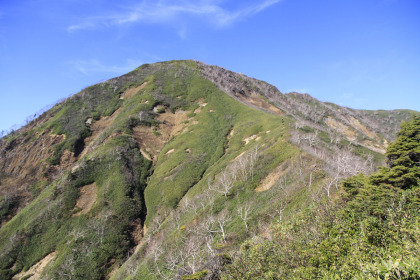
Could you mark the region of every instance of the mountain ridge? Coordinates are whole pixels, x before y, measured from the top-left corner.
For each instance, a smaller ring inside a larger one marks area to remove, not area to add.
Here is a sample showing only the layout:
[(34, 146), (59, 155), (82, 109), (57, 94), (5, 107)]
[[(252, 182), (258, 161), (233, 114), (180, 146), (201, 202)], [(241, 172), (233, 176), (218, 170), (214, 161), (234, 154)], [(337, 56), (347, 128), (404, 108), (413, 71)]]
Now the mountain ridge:
[[(206, 262), (218, 260), (216, 254), (235, 247), (250, 234), (262, 234), (268, 225), (251, 225), (249, 220), (268, 219), (272, 210), (268, 193), (274, 193), (281, 214), (269, 219), (281, 219), (309, 204), (312, 196), (331, 195), (340, 180), (360, 172), (370, 172), (385, 159), (383, 154), (389, 142), (395, 140), (400, 120), (409, 120), (411, 111), (361, 111), (319, 101), (309, 96), (295, 93), (283, 94), (267, 83), (215, 66), (189, 60), (146, 64), (124, 75), (89, 87), (61, 102), (21, 129), (0, 140), (0, 184), (3, 252), (0, 257), (3, 276), (18, 275), (54, 252), (53, 261), (40, 273), (43, 277), (111, 279), (122, 279), (130, 275), (146, 279), (151, 276), (180, 278), (188, 274), (195, 274)], [(179, 262), (171, 269), (164, 260), (166, 254)], [(251, 214), (246, 207), (254, 208), (259, 199), (265, 205)], [(181, 263), (179, 252), (190, 252)], [(353, 163), (352, 167), (340, 161), (344, 158)], [(168, 244), (167, 236), (172, 236), (174, 241)], [(286, 201), (282, 195), (286, 189), (288, 193)], [(204, 236), (198, 241), (193, 236)], [(301, 179), (293, 182), (294, 175)]]

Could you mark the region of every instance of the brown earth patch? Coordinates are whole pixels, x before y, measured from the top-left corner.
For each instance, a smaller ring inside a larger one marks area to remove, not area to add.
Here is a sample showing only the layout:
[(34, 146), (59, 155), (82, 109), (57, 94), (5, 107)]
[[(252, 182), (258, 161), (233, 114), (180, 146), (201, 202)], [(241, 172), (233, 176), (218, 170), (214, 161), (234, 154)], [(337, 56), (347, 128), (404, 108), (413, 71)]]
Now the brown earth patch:
[(241, 157), (241, 156), (245, 154), (245, 151), (241, 153), (232, 160), (235, 161)]
[(230, 140), (232, 136), (233, 136), (235, 132), (234, 133), (234, 129), (232, 129), (229, 134), (227, 138), (229, 140)]
[(356, 133), (348, 126), (334, 119), (333, 117), (329, 116), (325, 121), (325, 122), (328, 126), (346, 136), (349, 140), (353, 141), (357, 139)]
[(60, 168), (65, 169), (66, 169), (72, 165), (76, 160), (75, 156), (74, 158), (74, 153), (67, 150), (65, 150), (62, 155), (60, 161)]
[(175, 150), (176, 149), (172, 149), (168, 150), (165, 154), (170, 154), (174, 152)]
[(97, 188), (96, 183), (91, 183), (93, 184), (86, 185), (80, 188), (80, 195), (76, 202), (75, 210), (76, 209), (82, 209), (73, 215), (74, 216), (79, 216), (79, 215), (88, 213), (91, 208), (96, 200), (97, 190)]
[(45, 166), (44, 161), (54, 153), (51, 150), (52, 147), (64, 140), (64, 135), (52, 135), (45, 132), (25, 140), (23, 136), (14, 141), (15, 145), (5, 145), (6, 143), (0, 146), (0, 170), (10, 175), (10, 176), (23, 179), (29, 177), (39, 179), (43, 173), (39, 171)]
[(209, 104), (203, 101), (205, 100), (201, 99), (198, 99), (197, 102), (199, 106), (199, 108), (198, 108), (193, 112), (196, 114), (200, 113), (202, 111), (202, 107), (204, 107), (208, 105)]
[[(171, 138), (175, 136), (183, 133), (189, 124), (185, 122), (189, 120), (187, 116), (187, 112), (180, 110), (173, 113), (168, 110), (167, 111), (158, 115), (155, 119), (161, 122), (158, 128), (154, 128), (142, 126), (138, 126), (133, 129), (133, 135), (142, 151), (148, 154), (150, 159), (157, 162), (158, 155), (164, 146)], [(190, 125), (195, 123), (193, 121)]]
[(165, 106), (161, 105), (158, 105), (154, 107), (153, 110), (154, 113), (158, 113), (160, 112), (158, 111), (165, 110)]
[(368, 140), (364, 140), (366, 141), (363, 141), (362, 145), (376, 152), (383, 154), (385, 154), (386, 150), (386, 147), (383, 146), (373, 142), (374, 141)]
[(186, 125), (184, 122), (188, 120), (187, 113), (186, 111), (179, 110), (174, 113), (169, 112), (171, 111), (167, 111), (164, 113), (160, 114), (157, 118), (157, 120), (161, 121), (163, 123), (159, 125), (159, 131), (162, 135), (165, 140), (168, 141), (174, 136), (178, 135), (184, 128)]
[(32, 200), (32, 194), (28, 191), (28, 187), (38, 181), (43, 180), (50, 180), (54, 179), (61, 169), (57, 166), (51, 167), (46, 160), (54, 154), (53, 147), (65, 139), (65, 135), (54, 135), (45, 131), (41, 133), (31, 136), (23, 135), (12, 141), (8, 141), (0, 142), (0, 196), (7, 196), (16, 201), (16, 205), (10, 215), (1, 221), (0, 226), (9, 220)]
[(142, 155), (142, 156), (150, 161), (152, 161), (152, 159), (148, 153), (141, 148), (140, 147), (140, 151)]
[[(163, 147), (165, 143), (161, 136), (150, 127), (138, 126), (133, 129), (133, 135), (137, 142), (139, 146), (141, 151), (146, 154), (154, 161), (156, 161), (158, 155)], [(144, 154), (143, 156), (147, 158)]]
[(254, 92), (250, 93), (246, 92), (241, 93), (237, 92), (234, 92), (234, 95), (242, 102), (251, 104), (259, 108), (270, 111), (272, 113), (278, 115), (284, 115), (283, 111), (273, 105), (269, 103), (265, 100), (258, 94)]
[[(342, 123), (334, 119), (333, 117), (329, 116), (325, 121), (326, 124), (333, 129), (346, 136), (347, 139), (351, 141), (357, 141), (357, 135), (353, 128)], [(373, 139), (380, 139), (375, 133), (370, 131), (362, 124), (356, 119), (351, 116), (349, 120), (353, 127), (370, 138)], [(371, 150), (384, 154), (386, 149), (386, 143), (382, 144), (378, 144), (370, 140), (363, 140), (360, 144)]]
[(272, 188), (282, 175), (284, 175), (287, 170), (287, 167), (285, 170), (284, 167), (285, 163), (282, 163), (273, 170), (268, 176), (263, 179), (259, 185), (255, 190), (255, 192), (259, 192), (266, 191)]
[(96, 148), (95, 141), (105, 130), (111, 126), (115, 119), (119, 114), (122, 110), (122, 107), (121, 107), (115, 111), (111, 116), (106, 116), (101, 118), (97, 121), (90, 125), (90, 128), (92, 132), (92, 135), (86, 138), (84, 142), (85, 142), (85, 148), (80, 155), (79, 158), (81, 158), (89, 152), (95, 149)]
[(147, 84), (147, 82), (144, 82), (143, 84), (137, 87), (127, 89), (124, 93), (121, 94), (120, 99), (127, 99), (131, 98), (140, 90), (144, 88)]
[(257, 135), (253, 134), (255, 135), (252, 135), (248, 137), (243, 139), (243, 141), (245, 142), (245, 146), (246, 145), (251, 141), (257, 138)]
[(370, 138), (374, 139), (378, 139), (377, 135), (373, 132), (369, 131), (364, 125), (359, 122), (360, 121), (351, 116), (349, 119), (350, 122), (352, 126), (366, 135)]
[(18, 280), (29, 276), (28, 280), (38, 280), (43, 270), (50, 261), (55, 257), (56, 253), (57, 252), (52, 252), (46, 256), (41, 260), (37, 263), (33, 265), (30, 269), (25, 272), (22, 272), (12, 277), (13, 280)]

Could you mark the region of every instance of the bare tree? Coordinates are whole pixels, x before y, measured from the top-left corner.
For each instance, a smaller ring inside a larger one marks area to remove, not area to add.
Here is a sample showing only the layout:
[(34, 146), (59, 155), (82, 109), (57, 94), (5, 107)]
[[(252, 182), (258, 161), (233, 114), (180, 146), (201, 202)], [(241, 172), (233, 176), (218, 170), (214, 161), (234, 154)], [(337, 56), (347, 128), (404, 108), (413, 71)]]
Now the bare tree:
[(237, 210), (239, 216), (243, 221), (245, 225), (246, 229), (246, 232), (248, 232), (248, 225), (247, 220), (249, 219), (249, 215), (251, 208), (249, 205), (246, 205), (239, 207)]
[(282, 221), (283, 215), (284, 210), (286, 209), (289, 203), (290, 199), (290, 189), (288, 185), (287, 184), (287, 179), (283, 177), (278, 182), (280, 190), (281, 188), (281, 193), (277, 198), (277, 202), (274, 208), (273, 209), (273, 214), (269, 215), (279, 223)]
[(228, 170), (224, 170), (219, 176), (219, 177), (216, 183), (211, 184), (208, 180), (208, 185), (209, 189), (213, 190), (219, 193), (224, 195), (226, 199), (227, 198), (230, 191), (232, 189), (235, 182)]
[(225, 241), (226, 239), (226, 223), (230, 221), (232, 219), (226, 211), (223, 211), (219, 216), (217, 220), (218, 225), (219, 227), (219, 231), (222, 235), (223, 240)]
[(81, 238), (85, 237), (85, 232), (83, 230), (79, 229), (73, 229), (72, 233), (71, 231), (70, 234), (70, 235), (74, 237), (74, 242), (77, 242), (79, 238)]

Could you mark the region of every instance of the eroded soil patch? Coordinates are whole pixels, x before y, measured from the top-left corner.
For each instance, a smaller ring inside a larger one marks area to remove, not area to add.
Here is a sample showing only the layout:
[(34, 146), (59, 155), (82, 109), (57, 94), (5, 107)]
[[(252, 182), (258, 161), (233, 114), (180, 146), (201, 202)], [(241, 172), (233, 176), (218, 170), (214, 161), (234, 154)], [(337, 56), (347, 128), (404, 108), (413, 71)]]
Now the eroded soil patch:
[(80, 211), (79, 211), (72, 216), (79, 216), (79, 215), (88, 213), (96, 200), (97, 192), (97, 188), (96, 183), (91, 183), (93, 184), (86, 185), (80, 188), (80, 195), (78, 199), (77, 200), (75, 208), (76, 210), (80, 209)]
[(131, 98), (140, 90), (144, 88), (147, 84), (147, 82), (144, 82), (143, 84), (137, 87), (127, 89), (124, 93), (121, 94), (120, 99), (127, 99)]
[[(187, 112), (180, 110), (173, 113), (167, 111), (158, 115), (155, 119), (162, 123), (156, 128), (149, 127), (143, 126), (138, 126), (133, 129), (133, 135), (137, 142), (144, 157), (152, 160), (157, 161), (158, 155), (164, 146), (171, 138), (184, 132), (188, 125), (185, 121), (189, 120), (187, 116)], [(195, 122), (190, 123), (195, 125)]]
[(285, 163), (283, 163), (278, 166), (272, 172), (268, 174), (268, 176), (263, 179), (260, 184), (255, 190), (255, 192), (259, 192), (266, 191), (270, 189), (277, 183), (281, 176), (282, 176), (286, 173), (287, 169), (288, 168), (284, 169), (285, 167)]
[(89, 152), (96, 148), (95, 141), (103, 132), (111, 126), (115, 119), (121, 111), (122, 107), (118, 109), (110, 116), (103, 117), (90, 125), (89, 126), (92, 132), (92, 135), (88, 137), (84, 140), (85, 144), (85, 147), (79, 157), (80, 158), (87, 154)]
[[(52, 252), (30, 268), (30, 269), (25, 272), (22, 272), (12, 277), (13, 280), (18, 280), (24, 278), (30, 280), (36, 280), (40, 279), (40, 276), (43, 270), (48, 264), (55, 256), (57, 252)], [(29, 277), (30, 278), (26, 278), (24, 277)]]
[(244, 103), (252, 104), (256, 107), (266, 110), (274, 114), (279, 115), (284, 115), (283, 111), (273, 105), (269, 103), (265, 100), (258, 94), (254, 92), (250, 93), (245, 93), (234, 92), (234, 94), (238, 99)]

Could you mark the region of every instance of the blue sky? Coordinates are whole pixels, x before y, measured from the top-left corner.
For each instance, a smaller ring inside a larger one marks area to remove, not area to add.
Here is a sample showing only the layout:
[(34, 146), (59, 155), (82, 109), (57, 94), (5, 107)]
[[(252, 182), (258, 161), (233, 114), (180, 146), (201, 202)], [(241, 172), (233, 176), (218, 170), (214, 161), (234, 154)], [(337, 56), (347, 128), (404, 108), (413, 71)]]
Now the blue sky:
[(229, 0), (115, 0), (0, 0), (0, 130), (8, 129), (15, 124), (22, 125), (26, 118), (60, 99), (76, 93), (85, 87), (110, 78), (121, 75), (143, 64), (176, 59), (194, 59), (216, 65), (266, 81), (276, 86), (283, 92), (297, 91), (310, 94), (318, 99), (354, 108), (367, 109), (412, 109), (420, 111), (420, 0), (246, 0), (237, 1)]

